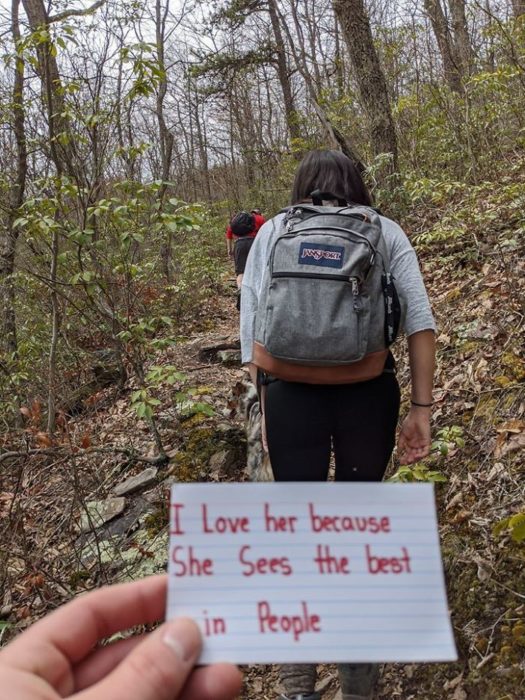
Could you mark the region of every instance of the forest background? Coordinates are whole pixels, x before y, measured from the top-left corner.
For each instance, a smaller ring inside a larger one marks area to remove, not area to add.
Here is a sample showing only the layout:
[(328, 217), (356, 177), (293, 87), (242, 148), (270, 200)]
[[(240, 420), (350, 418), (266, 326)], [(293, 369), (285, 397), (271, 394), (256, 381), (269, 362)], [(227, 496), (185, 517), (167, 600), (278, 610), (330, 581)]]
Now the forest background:
[[(242, 478), (244, 436), (231, 402), (232, 386), (245, 375), (235, 363), (234, 280), (224, 244), (224, 226), (236, 210), (258, 206), (268, 218), (287, 204), (293, 172), (302, 154), (313, 148), (337, 148), (349, 155), (363, 172), (380, 208), (405, 227), (420, 256), (440, 329), (433, 453), (428, 461), (411, 469), (393, 463), (396, 479), (447, 481), (438, 487), (444, 558), (461, 661), (456, 665), (385, 670), (381, 692), (388, 698), (523, 698), (525, 512), (523, 502), (523, 244), (525, 225), (525, 2), (518, 0), (243, 0), (216, 2), (149, 0), (77, 2), (6, 0), (0, 4), (0, 367), (0, 496), (2, 544), (0, 548), (0, 635), (6, 638), (75, 592), (123, 576), (123, 566), (157, 565), (155, 541), (165, 557), (165, 488), (171, 479)], [(146, 464), (154, 471), (155, 495), (125, 509), (136, 514), (119, 535), (119, 566), (89, 514), (89, 504), (107, 496), (123, 473), (134, 474)], [(247, 683), (246, 697), (257, 697), (275, 681), (270, 672), (254, 670)], [(213, 459), (224, 452), (237, 466), (213, 468)], [(94, 538), (96, 556), (86, 556), (87, 533)]]

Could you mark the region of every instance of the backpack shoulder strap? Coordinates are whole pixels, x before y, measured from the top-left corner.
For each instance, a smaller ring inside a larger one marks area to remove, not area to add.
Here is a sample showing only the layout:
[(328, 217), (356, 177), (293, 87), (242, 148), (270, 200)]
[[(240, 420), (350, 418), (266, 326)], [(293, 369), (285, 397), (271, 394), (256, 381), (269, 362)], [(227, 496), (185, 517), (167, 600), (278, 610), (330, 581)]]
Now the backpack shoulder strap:
[(365, 222), (370, 223), (382, 229), (381, 221), (378, 212), (372, 207), (364, 205), (354, 204), (350, 204), (339, 210), (339, 214), (343, 214), (353, 215), (358, 214), (362, 216)]

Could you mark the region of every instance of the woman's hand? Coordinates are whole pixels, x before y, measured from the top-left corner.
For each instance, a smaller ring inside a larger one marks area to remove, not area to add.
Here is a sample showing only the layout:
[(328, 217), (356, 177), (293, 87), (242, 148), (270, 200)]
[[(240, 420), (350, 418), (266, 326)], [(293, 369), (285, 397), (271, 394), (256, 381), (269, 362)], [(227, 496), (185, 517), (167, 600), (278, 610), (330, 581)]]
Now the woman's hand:
[(127, 584), (111, 586), (82, 596), (38, 622), (18, 637), (0, 653), (0, 700), (57, 700), (61, 698), (74, 698), (78, 700), (214, 700), (228, 700), (237, 697), (241, 684), (241, 676), (237, 668), (227, 663), (194, 669), (202, 647), (201, 634), (196, 624), (187, 618), (167, 622), (151, 633), (127, 638), (101, 647), (98, 642), (120, 631), (138, 625), (156, 622), (164, 616), (166, 592), (166, 576), (158, 576)]
[(402, 464), (412, 464), (422, 459), (428, 455), (430, 451), (431, 442), (430, 419), (430, 409), (412, 406), (407, 416), (402, 424), (398, 440), (398, 450), (399, 458)]

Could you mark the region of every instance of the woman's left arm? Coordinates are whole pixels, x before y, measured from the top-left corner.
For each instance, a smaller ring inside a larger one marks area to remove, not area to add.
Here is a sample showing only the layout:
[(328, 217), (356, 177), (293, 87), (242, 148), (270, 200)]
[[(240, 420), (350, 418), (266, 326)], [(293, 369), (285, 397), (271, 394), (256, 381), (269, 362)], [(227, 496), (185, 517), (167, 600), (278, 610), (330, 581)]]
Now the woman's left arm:
[(435, 334), (436, 326), (415, 251), (406, 235), (399, 225), (387, 219), (383, 219), (383, 224), (390, 246), (390, 263), (403, 311), (403, 329), (408, 338), (409, 357), (411, 380), (411, 408), (401, 427), (398, 443), (399, 456), (403, 463), (410, 464), (418, 461), (428, 455), (431, 446), (430, 427), (431, 406), (417, 406), (413, 404), (431, 404), (433, 381), (435, 366)]
[(435, 334), (433, 330), (423, 330), (408, 336), (409, 359), (411, 378), (411, 406), (408, 414), (402, 424), (398, 441), (398, 450), (401, 461), (406, 464), (411, 464), (420, 460), (430, 453), (431, 439), (430, 422), (432, 398), (432, 391), (435, 366)]

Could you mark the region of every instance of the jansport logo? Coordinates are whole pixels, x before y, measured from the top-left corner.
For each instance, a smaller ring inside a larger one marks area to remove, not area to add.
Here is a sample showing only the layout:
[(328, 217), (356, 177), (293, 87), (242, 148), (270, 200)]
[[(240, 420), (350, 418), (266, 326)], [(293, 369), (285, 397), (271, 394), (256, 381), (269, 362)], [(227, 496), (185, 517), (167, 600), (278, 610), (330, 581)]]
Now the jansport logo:
[(343, 264), (344, 247), (340, 246), (333, 246), (325, 244), (302, 243), (300, 248), (299, 259), (299, 264), (317, 265), (337, 268), (341, 268)]
[(329, 260), (341, 260), (342, 253), (338, 251), (323, 250), (318, 248), (307, 248), (302, 251), (301, 258), (312, 257), (316, 260), (320, 260), (323, 258)]

